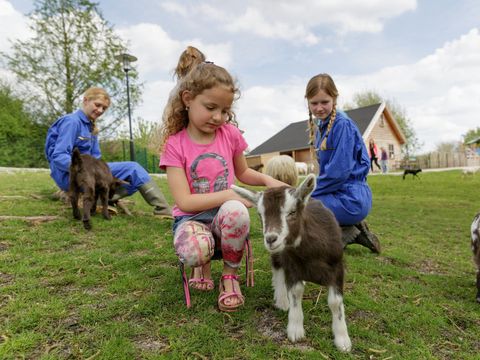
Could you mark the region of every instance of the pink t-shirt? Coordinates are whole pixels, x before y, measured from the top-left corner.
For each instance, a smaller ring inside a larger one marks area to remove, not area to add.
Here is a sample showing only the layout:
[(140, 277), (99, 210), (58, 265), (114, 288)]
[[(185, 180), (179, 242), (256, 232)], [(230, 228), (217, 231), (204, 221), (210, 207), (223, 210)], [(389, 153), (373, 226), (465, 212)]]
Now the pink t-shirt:
[[(192, 141), (185, 129), (167, 139), (165, 150), (160, 159), (160, 168), (164, 169), (167, 167), (178, 167), (184, 169), (189, 185), (192, 194), (207, 193), (220, 191), (228, 189), (234, 182), (234, 157), (243, 152), (248, 146), (241, 133), (238, 128), (230, 124), (225, 124), (216, 130), (215, 138), (213, 142), (209, 144), (199, 144)], [(175, 205), (172, 212), (173, 216), (192, 215), (188, 213), (182, 211)]]

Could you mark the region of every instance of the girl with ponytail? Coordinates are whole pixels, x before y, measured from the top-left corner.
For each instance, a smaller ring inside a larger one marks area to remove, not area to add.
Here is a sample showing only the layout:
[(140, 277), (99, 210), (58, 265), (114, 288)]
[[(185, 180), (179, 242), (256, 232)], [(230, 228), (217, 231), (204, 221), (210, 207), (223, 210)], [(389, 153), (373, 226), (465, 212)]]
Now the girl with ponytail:
[(372, 252), (380, 253), (380, 245), (377, 236), (369, 231), (365, 219), (372, 208), (372, 194), (366, 180), (370, 165), (370, 159), (361, 135), (356, 125), (344, 112), (337, 109), (337, 100), (339, 93), (332, 78), (327, 74), (319, 74), (310, 79), (307, 85), (305, 96), (308, 104), (309, 116), (308, 126), (310, 143), (318, 161), (319, 171), (316, 187), (311, 196), (319, 200), (332, 211), (342, 228), (344, 245), (357, 243), (369, 248)]

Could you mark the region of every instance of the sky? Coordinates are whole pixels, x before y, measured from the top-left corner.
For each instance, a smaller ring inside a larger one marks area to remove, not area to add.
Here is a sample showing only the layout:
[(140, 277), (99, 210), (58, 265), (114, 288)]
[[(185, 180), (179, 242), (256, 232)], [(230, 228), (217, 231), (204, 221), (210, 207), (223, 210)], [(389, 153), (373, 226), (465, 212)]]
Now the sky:
[[(233, 1), (216, 0), (188, 1), (134, 0), (99, 0), (99, 7), (104, 17), (128, 44), (129, 52), (138, 58), (137, 69), (144, 84), (143, 102), (134, 110), (133, 119), (140, 117), (151, 122), (159, 122), (169, 93), (174, 85), (173, 72), (180, 54), (189, 45), (196, 46), (213, 62), (228, 69), (240, 84), (241, 96), (234, 106), (238, 121), (251, 150), (291, 123), (307, 119), (308, 113), (304, 94), (307, 81), (316, 74), (327, 73), (332, 76), (340, 93), (339, 106), (352, 102), (353, 95), (373, 90), (383, 98), (393, 101), (403, 109), (422, 145), (420, 152), (432, 151), (442, 142), (460, 141), (465, 133), (480, 126), (480, 0), (255, 0)], [(0, 51), (9, 51), (9, 39), (25, 39), (29, 36), (26, 15), (34, 9), (32, 0), (0, 0)], [(0, 65), (0, 78), (9, 78), (8, 71)]]

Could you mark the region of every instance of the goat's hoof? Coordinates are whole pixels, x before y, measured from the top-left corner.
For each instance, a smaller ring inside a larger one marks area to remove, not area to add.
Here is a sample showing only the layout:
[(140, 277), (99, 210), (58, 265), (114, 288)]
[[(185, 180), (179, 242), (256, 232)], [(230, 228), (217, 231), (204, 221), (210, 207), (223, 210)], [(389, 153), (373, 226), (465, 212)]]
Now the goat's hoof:
[(344, 352), (350, 352), (352, 347), (352, 344), (350, 339), (347, 335), (346, 337), (335, 337), (334, 341), (335, 345), (339, 351)]
[(84, 227), (86, 230), (90, 230), (92, 229), (92, 225), (91, 225), (90, 221), (84, 221)]
[(288, 325), (287, 330), (288, 339), (292, 342), (296, 342), (296, 341), (300, 340), (305, 337), (305, 334), (303, 326), (299, 325)]
[(110, 215), (110, 214), (105, 215), (104, 213), (103, 216), (106, 220), (111, 220), (112, 218)]
[(289, 302), (287, 298), (278, 300), (276, 300), (274, 304), (274, 306), (278, 309), (285, 311), (287, 311), (289, 308)]

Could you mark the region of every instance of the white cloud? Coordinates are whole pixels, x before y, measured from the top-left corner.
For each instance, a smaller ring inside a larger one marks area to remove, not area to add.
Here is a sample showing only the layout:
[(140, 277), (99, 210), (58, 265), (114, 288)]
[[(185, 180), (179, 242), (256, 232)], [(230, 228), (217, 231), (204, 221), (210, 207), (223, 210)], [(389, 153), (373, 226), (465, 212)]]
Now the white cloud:
[[(480, 110), (480, 29), (473, 29), (466, 34), (455, 40), (445, 43), (443, 47), (415, 63), (411, 64), (384, 68), (373, 73), (351, 76), (332, 74), (340, 93), (340, 104), (351, 101), (354, 94), (368, 90), (373, 90), (383, 97), (392, 100), (405, 109), (407, 115), (420, 140), (424, 143), (423, 151), (432, 151), (437, 143), (461, 140), (461, 136), (469, 130), (478, 127)], [(289, 123), (306, 119), (306, 106), (303, 100), (304, 87), (308, 79), (302, 79), (292, 84), (287, 84), (276, 87), (257, 87), (245, 90), (242, 101), (239, 105), (240, 124), (246, 131), (245, 135), (252, 149), (258, 146)]]
[[(273, 38), (282, 39), (294, 43), (312, 45), (316, 44), (323, 38), (319, 34), (319, 27), (323, 27), (323, 32), (330, 30), (335, 33), (343, 35), (352, 32), (365, 32), (374, 33), (382, 31), (385, 22), (408, 11), (414, 11), (417, 6), (416, 0), (394, 0), (386, 2), (381, 0), (345, 0), (329, 1), (307, 0), (298, 1), (284, 0), (252, 0), (244, 2), (242, 6), (237, 3), (225, 3), (224, 1), (212, 0), (207, 4), (193, 5), (187, 10), (183, 8), (182, 13), (186, 16), (193, 17), (198, 14), (202, 17), (215, 17), (226, 30), (235, 33), (248, 33), (266, 38)], [(174, 9), (170, 10), (181, 13)]]
[(208, 59), (228, 67), (231, 62), (232, 56), (231, 44), (227, 43), (208, 44), (198, 39), (177, 40), (172, 38), (162, 27), (156, 24), (146, 23), (141, 23), (132, 26), (121, 28), (117, 30), (121, 37), (130, 43), (129, 49), (138, 59), (138, 69), (144, 78), (157, 75), (165, 76), (166, 72), (173, 76), (173, 70), (176, 66), (181, 52), (189, 45), (196, 46), (207, 55)]
[(28, 22), (26, 17), (22, 14), (14, 9), (14, 8), (8, 1), (4, 0), (0, 0), (0, 51), (4, 52), (8, 52), (10, 48), (10, 40), (24, 40), (31, 36), (31, 33), (28, 27)]
[(277, 87), (268, 87), (256, 86), (242, 91), (242, 96), (235, 107), (240, 129), (245, 131), (244, 135), (249, 145), (250, 149), (253, 149), (291, 123), (306, 119), (308, 115), (306, 104), (303, 98), (305, 85), (297, 80)]

